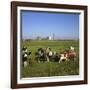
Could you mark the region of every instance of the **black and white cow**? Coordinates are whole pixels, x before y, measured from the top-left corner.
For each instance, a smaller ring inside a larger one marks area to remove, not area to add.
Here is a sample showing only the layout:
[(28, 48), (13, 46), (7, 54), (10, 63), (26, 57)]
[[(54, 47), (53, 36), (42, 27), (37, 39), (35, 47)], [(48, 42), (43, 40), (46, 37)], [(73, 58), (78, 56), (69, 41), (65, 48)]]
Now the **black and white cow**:
[(44, 49), (42, 48), (40, 48), (36, 51), (35, 56), (35, 57), (38, 62), (42, 61), (46, 61), (46, 53)]
[(43, 48), (39, 48), (35, 54), (35, 56), (38, 62), (43, 61), (48, 61), (46, 62), (53, 61), (59, 61), (60, 57), (60, 55), (54, 51), (54, 53), (51, 49), (51, 48), (48, 47), (44, 49)]
[(32, 58), (31, 57), (31, 52), (28, 52), (27, 47), (23, 47), (22, 50), (22, 59), (23, 67), (26, 67), (29, 63), (29, 62), (28, 59), (29, 61), (28, 57)]

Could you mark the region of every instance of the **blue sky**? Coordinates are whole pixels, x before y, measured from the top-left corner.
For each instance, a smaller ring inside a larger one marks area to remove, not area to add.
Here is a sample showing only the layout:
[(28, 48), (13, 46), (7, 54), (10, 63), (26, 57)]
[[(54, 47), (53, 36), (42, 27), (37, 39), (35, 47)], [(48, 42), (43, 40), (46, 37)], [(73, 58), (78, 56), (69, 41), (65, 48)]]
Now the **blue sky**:
[(39, 12), (25, 11), (21, 11), (22, 19), (22, 38), (25, 39), (30, 38), (32, 39), (37, 37), (38, 36), (42, 37), (53, 36), (51, 35), (55, 34), (55, 38), (68, 39), (78, 39), (79, 37), (79, 14), (63, 13), (55, 13)]

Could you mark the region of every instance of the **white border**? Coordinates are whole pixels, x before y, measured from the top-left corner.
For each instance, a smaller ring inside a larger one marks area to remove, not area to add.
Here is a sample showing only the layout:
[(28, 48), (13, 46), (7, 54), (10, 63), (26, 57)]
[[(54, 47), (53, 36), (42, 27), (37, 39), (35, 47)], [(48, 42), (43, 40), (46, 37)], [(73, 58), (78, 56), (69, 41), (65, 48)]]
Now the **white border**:
[[(84, 41), (84, 11), (82, 10), (78, 10), (64, 9), (58, 9), (46, 8), (42, 8), (28, 7), (18, 7), (17, 10), (17, 33), (18, 31), (17, 38), (17, 82), (18, 84), (37, 83), (52, 82), (58, 82), (67, 81), (71, 81), (84, 80), (84, 57), (81, 56), (84, 56), (84, 48), (83, 50), (84, 44), (83, 45)], [(79, 31), (80, 45), (80, 52), (79, 53), (80, 57), (78, 58), (80, 58), (79, 67), (80, 65), (79, 69), (80, 67), (79, 71), (80, 75), (66, 76), (61, 76), (47, 77), (43, 77), (29, 78), (22, 78), (21, 80), (20, 75), (20, 71), (21, 73), (20, 68), (20, 39), (21, 41), (20, 36), (21, 36), (20, 33), (20, 10), (31, 10), (35, 11), (33, 10), (38, 11), (51, 11), (58, 12), (56, 11), (61, 12), (68, 12), (73, 13), (71, 12), (76, 13), (80, 13), (79, 20), (80, 21), (79, 24), (80, 28), (79, 26)]]

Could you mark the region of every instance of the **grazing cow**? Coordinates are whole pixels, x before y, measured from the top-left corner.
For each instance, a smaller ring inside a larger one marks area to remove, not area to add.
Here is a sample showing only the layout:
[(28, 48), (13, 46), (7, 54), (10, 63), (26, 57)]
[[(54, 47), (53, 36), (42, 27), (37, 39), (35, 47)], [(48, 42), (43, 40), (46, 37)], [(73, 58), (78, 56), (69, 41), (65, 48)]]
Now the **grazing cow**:
[(27, 53), (25, 53), (22, 55), (23, 65), (24, 67), (27, 66)]
[(59, 61), (60, 59), (60, 54), (55, 51), (52, 51), (51, 48), (47, 47), (46, 49), (43, 48), (39, 48), (35, 54), (35, 58), (38, 62), (43, 61), (48, 61), (46, 62), (53, 61)]
[(61, 56), (60, 55), (59, 53), (56, 53), (53, 55), (54, 59), (53, 57), (54, 61), (58, 62), (59, 61)]
[(60, 56), (59, 63), (62, 61), (67, 61), (68, 60), (68, 56), (67, 53), (61, 53)]
[(43, 48), (39, 48), (35, 54), (35, 57), (38, 62), (46, 60), (46, 54), (44, 49)]
[(52, 48), (48, 48), (48, 53), (47, 50), (45, 51), (47, 52), (46, 55), (47, 62), (48, 62), (52, 59), (53, 55), (53, 53), (51, 49)]
[(67, 51), (69, 60), (70, 59), (76, 60), (74, 59), (77, 57), (77, 53), (75, 51), (74, 47), (71, 46), (69, 51), (68, 49)]
[(77, 56), (77, 54), (74, 49), (74, 47), (70, 47), (70, 50), (63, 51), (65, 52), (63, 53), (62, 53), (60, 58), (59, 63), (64, 60), (64, 61), (75, 60)]
[(70, 59), (71, 61), (71, 59), (75, 60), (75, 59), (77, 55), (78, 54), (74, 51), (69, 50), (68, 52), (67, 50), (68, 59)]
[(29, 62), (28, 61), (28, 55), (30, 57), (29, 60), (31, 59), (31, 52), (28, 52), (26, 47), (23, 47), (22, 50), (22, 59), (23, 67), (26, 67), (27, 66)]
[(39, 48), (35, 54), (35, 56), (38, 62), (43, 61), (47, 61), (48, 62), (52, 59), (53, 53), (51, 49), (52, 48), (47, 47), (49, 48), (43, 49), (44, 48)]
[(38, 62), (43, 61), (48, 61), (46, 62), (53, 61), (59, 61), (60, 59), (60, 54), (58, 54), (58, 53), (54, 51), (54, 52), (50, 49), (52, 48), (47, 47), (46, 49), (40, 48), (39, 48), (35, 54), (35, 57)]

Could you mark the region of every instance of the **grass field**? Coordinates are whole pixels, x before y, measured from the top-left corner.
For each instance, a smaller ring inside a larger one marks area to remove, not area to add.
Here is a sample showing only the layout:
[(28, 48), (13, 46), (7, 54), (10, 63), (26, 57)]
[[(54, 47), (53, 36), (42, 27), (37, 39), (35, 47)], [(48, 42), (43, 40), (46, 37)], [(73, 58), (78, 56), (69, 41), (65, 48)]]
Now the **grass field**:
[(40, 40), (36, 41), (37, 40), (33, 41), (35, 40), (31, 41), (24, 41), (23, 40), (22, 45), (27, 47), (28, 51), (31, 51), (32, 53), (32, 58), (31, 62), (33, 62), (28, 66), (24, 67), (22, 73), (24, 78), (25, 77), (41, 77), (54, 76), (58, 76), (73, 75), (78, 75), (79, 73), (79, 60), (78, 56), (76, 61), (62, 62), (61, 63), (55, 62), (42, 62), (38, 63), (35, 59), (35, 52), (36, 52), (38, 48), (44, 48), (49, 47), (53, 50), (51, 51), (55, 51), (59, 53), (60, 52), (64, 51), (65, 49), (69, 49), (71, 45), (72, 46), (75, 47), (75, 51), (79, 54), (79, 41), (66, 41), (68, 40), (60, 41), (52, 41), (44, 40), (44, 41), (42, 40), (38, 41)]

